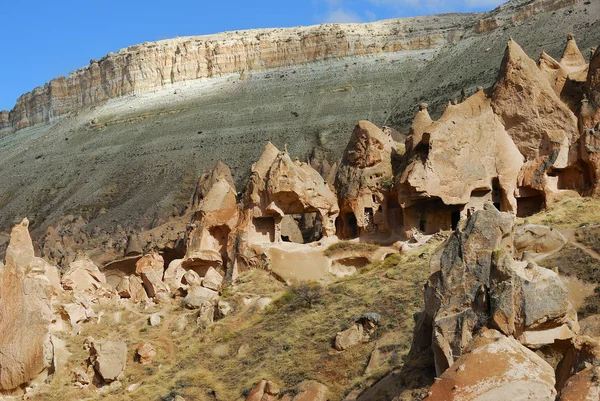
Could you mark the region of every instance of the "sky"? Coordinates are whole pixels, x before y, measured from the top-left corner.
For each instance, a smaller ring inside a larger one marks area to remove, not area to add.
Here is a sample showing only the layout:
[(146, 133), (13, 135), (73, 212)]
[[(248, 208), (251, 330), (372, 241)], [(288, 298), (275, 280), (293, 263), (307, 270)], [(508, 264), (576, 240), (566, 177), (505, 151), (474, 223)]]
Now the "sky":
[(286, 27), (333, 22), (366, 22), (384, 19), (449, 12), (466, 12), (492, 10), (504, 0), (253, 0), (187, 0), (179, 1), (83, 0), (77, 1), (55, 0), (1, 0), (0, 5), (0, 37), (3, 43), (0, 49), (0, 110), (11, 110), (20, 95), (59, 76), (67, 76), (69, 72), (88, 65), (89, 61), (134, 44), (182, 36), (198, 35), (253, 28)]

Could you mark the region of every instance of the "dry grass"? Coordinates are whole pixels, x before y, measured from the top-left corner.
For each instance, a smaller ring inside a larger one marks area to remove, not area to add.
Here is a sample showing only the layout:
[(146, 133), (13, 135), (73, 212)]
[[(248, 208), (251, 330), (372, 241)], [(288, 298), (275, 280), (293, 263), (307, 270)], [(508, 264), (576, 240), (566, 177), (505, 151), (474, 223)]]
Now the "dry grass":
[[(99, 339), (111, 337), (124, 339), (128, 345), (129, 358), (122, 388), (106, 393), (77, 389), (72, 386), (68, 374), (61, 375), (54, 381), (50, 392), (39, 400), (72, 399), (169, 400), (178, 395), (194, 400), (243, 400), (246, 393), (262, 378), (273, 380), (284, 390), (290, 390), (306, 379), (319, 380), (331, 389), (331, 399), (341, 399), (350, 391), (402, 364), (411, 344), (414, 323), (413, 314), (423, 308), (422, 287), (428, 276), (428, 258), (440, 241), (407, 255), (391, 255), (386, 260), (369, 265), (354, 276), (339, 281), (319, 291), (318, 301), (306, 308), (294, 300), (296, 295), (263, 271), (255, 270), (241, 275), (236, 294), (231, 294), (227, 300), (233, 305), (234, 313), (206, 330), (197, 326), (192, 312), (170, 306), (163, 312), (167, 319), (158, 327), (147, 326), (148, 315), (161, 308), (125, 310), (116, 306), (107, 307), (102, 324), (87, 323), (81, 336), (66, 337), (75, 363), (82, 363), (88, 356), (81, 346), (87, 334)], [(370, 342), (343, 352), (336, 352), (331, 345), (336, 333), (346, 328), (365, 312), (378, 312), (382, 317), (381, 323)], [(387, 332), (396, 332), (396, 340), (388, 348), (392, 353), (391, 362), (369, 374), (364, 372), (376, 340)], [(134, 352), (140, 341), (149, 341), (158, 349), (158, 357), (153, 363), (143, 366), (134, 361)], [(243, 305), (247, 293), (279, 297), (265, 312), (257, 312), (256, 307)], [(188, 325), (182, 332), (175, 331), (174, 321), (181, 318), (187, 319)], [(135, 391), (127, 393), (126, 388), (133, 383), (141, 383)], [(121, 311), (120, 324), (112, 317)], [(245, 348), (247, 353), (238, 353)]]
[(555, 204), (547, 210), (526, 218), (517, 219), (519, 223), (527, 223), (548, 225), (558, 229), (574, 228), (586, 225), (597, 224), (600, 220), (600, 199), (584, 198), (573, 196), (575, 197), (566, 197)]
[(323, 253), (328, 257), (332, 257), (338, 255), (342, 253), (348, 252), (371, 253), (376, 251), (379, 247), (375, 244), (357, 242), (349, 241), (340, 241), (328, 247), (328, 249)]
[(600, 253), (600, 226), (596, 225), (592, 225), (590, 226), (585, 226), (578, 229), (575, 234), (576, 240), (582, 244), (593, 250), (597, 253)]

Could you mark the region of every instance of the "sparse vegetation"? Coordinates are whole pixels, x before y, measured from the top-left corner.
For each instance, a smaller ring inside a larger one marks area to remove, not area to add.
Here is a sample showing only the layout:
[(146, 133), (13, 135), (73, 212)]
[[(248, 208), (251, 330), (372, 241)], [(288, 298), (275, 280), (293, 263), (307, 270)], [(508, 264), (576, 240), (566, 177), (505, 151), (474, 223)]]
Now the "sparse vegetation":
[[(265, 271), (255, 270), (243, 273), (234, 293), (227, 300), (236, 312), (203, 332), (196, 324), (193, 312), (173, 307), (163, 314), (168, 317), (160, 326), (150, 327), (145, 324), (149, 314), (160, 310), (161, 305), (147, 309), (122, 310), (115, 306), (107, 307), (102, 324), (86, 323), (81, 336), (65, 336), (75, 360), (83, 361), (88, 357), (81, 345), (88, 334), (99, 340), (113, 334), (127, 340), (130, 355), (122, 388), (116, 393), (100, 393), (84, 390), (86, 399), (168, 399), (177, 395), (196, 400), (237, 400), (265, 376), (288, 391), (307, 378), (317, 380), (327, 385), (331, 391), (331, 399), (342, 399), (349, 390), (363, 387), (393, 368), (400, 367), (410, 348), (414, 323), (413, 314), (423, 308), (422, 287), (429, 274), (428, 264), (429, 256), (441, 241), (436, 241), (417, 251), (404, 255), (392, 254), (382, 261), (369, 265), (356, 274), (325, 287), (312, 283), (285, 288)], [(336, 352), (331, 345), (336, 333), (344, 329), (365, 312), (378, 312), (383, 319), (372, 339), (394, 332), (394, 342), (386, 347), (392, 356), (389, 363), (368, 373), (364, 373), (373, 347), (373, 341), (342, 352)], [(80, 397), (82, 391), (70, 385), (70, 377), (66, 375), (52, 383), (52, 388), (45, 400)], [(157, 347), (158, 356), (152, 364), (143, 366), (133, 361), (135, 349), (141, 341), (149, 341)], [(258, 314), (253, 304), (245, 305), (243, 301), (250, 293), (274, 297), (274, 302), (263, 312)], [(185, 329), (178, 331), (175, 324), (180, 318), (188, 322)], [(132, 383), (142, 383), (137, 389), (130, 393), (123, 390)], [(358, 244), (360, 249), (377, 250), (373, 244)], [(113, 318), (120, 311), (120, 322), (115, 322)]]
[(376, 251), (379, 247), (374, 244), (357, 242), (349, 241), (341, 241), (330, 246), (325, 252), (325, 256), (331, 257), (344, 252), (358, 252), (371, 253)]

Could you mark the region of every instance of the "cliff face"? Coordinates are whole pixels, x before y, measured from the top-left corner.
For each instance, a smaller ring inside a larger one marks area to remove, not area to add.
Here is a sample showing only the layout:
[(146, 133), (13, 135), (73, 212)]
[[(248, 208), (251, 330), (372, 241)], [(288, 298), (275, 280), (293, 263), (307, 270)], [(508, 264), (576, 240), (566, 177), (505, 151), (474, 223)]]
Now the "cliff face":
[(439, 47), (459, 39), (465, 34), (467, 26), (472, 23), (476, 15), (445, 15), (434, 19), (422, 17), (400, 20), (391, 20), (367, 24), (330, 24), (304, 28), (248, 30), (205, 36), (180, 38), (132, 46), (110, 54), (99, 60), (91, 60), (90, 65), (73, 72), (69, 76), (54, 79), (47, 84), (21, 96), (11, 113), (3, 111), (0, 117), (0, 129), (12, 128), (19, 129), (60, 116), (82, 107), (129, 94), (147, 92), (173, 83), (213, 77), (219, 75), (247, 71), (257, 71), (278, 67), (302, 64), (332, 58), (408, 50), (419, 50)]
[(180, 38), (132, 46), (90, 62), (89, 66), (79, 69), (68, 76), (54, 79), (45, 85), (21, 96), (12, 111), (0, 111), (0, 132), (12, 131), (50, 120), (80, 108), (125, 95), (147, 92), (171, 84), (231, 73), (262, 70), (348, 56), (438, 48), (474, 34), (490, 31), (510, 23), (521, 22), (536, 14), (554, 10), (573, 4), (578, 0), (543, 0), (531, 1), (515, 0), (487, 14), (457, 14), (390, 20), (366, 24), (331, 24), (300, 28), (239, 31), (206, 36)]

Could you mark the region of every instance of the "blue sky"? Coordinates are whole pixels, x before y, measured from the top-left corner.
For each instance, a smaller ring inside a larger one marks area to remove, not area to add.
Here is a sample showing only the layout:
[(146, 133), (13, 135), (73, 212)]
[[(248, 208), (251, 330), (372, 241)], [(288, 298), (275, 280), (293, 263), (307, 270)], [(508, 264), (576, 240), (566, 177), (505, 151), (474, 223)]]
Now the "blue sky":
[(502, 0), (295, 0), (170, 1), (91, 0), (75, 1), (57, 0), (53, 1), (43, 0), (16, 1), (6, 0), (0, 6), (0, 36), (2, 43), (0, 62), (0, 110), (12, 108), (18, 96), (57, 77), (88, 64), (90, 59), (99, 58), (108, 53), (134, 44), (179, 36), (198, 35), (238, 29), (308, 25), (326, 22), (365, 22), (382, 19), (447, 12), (460, 12), (489, 10), (500, 4)]

